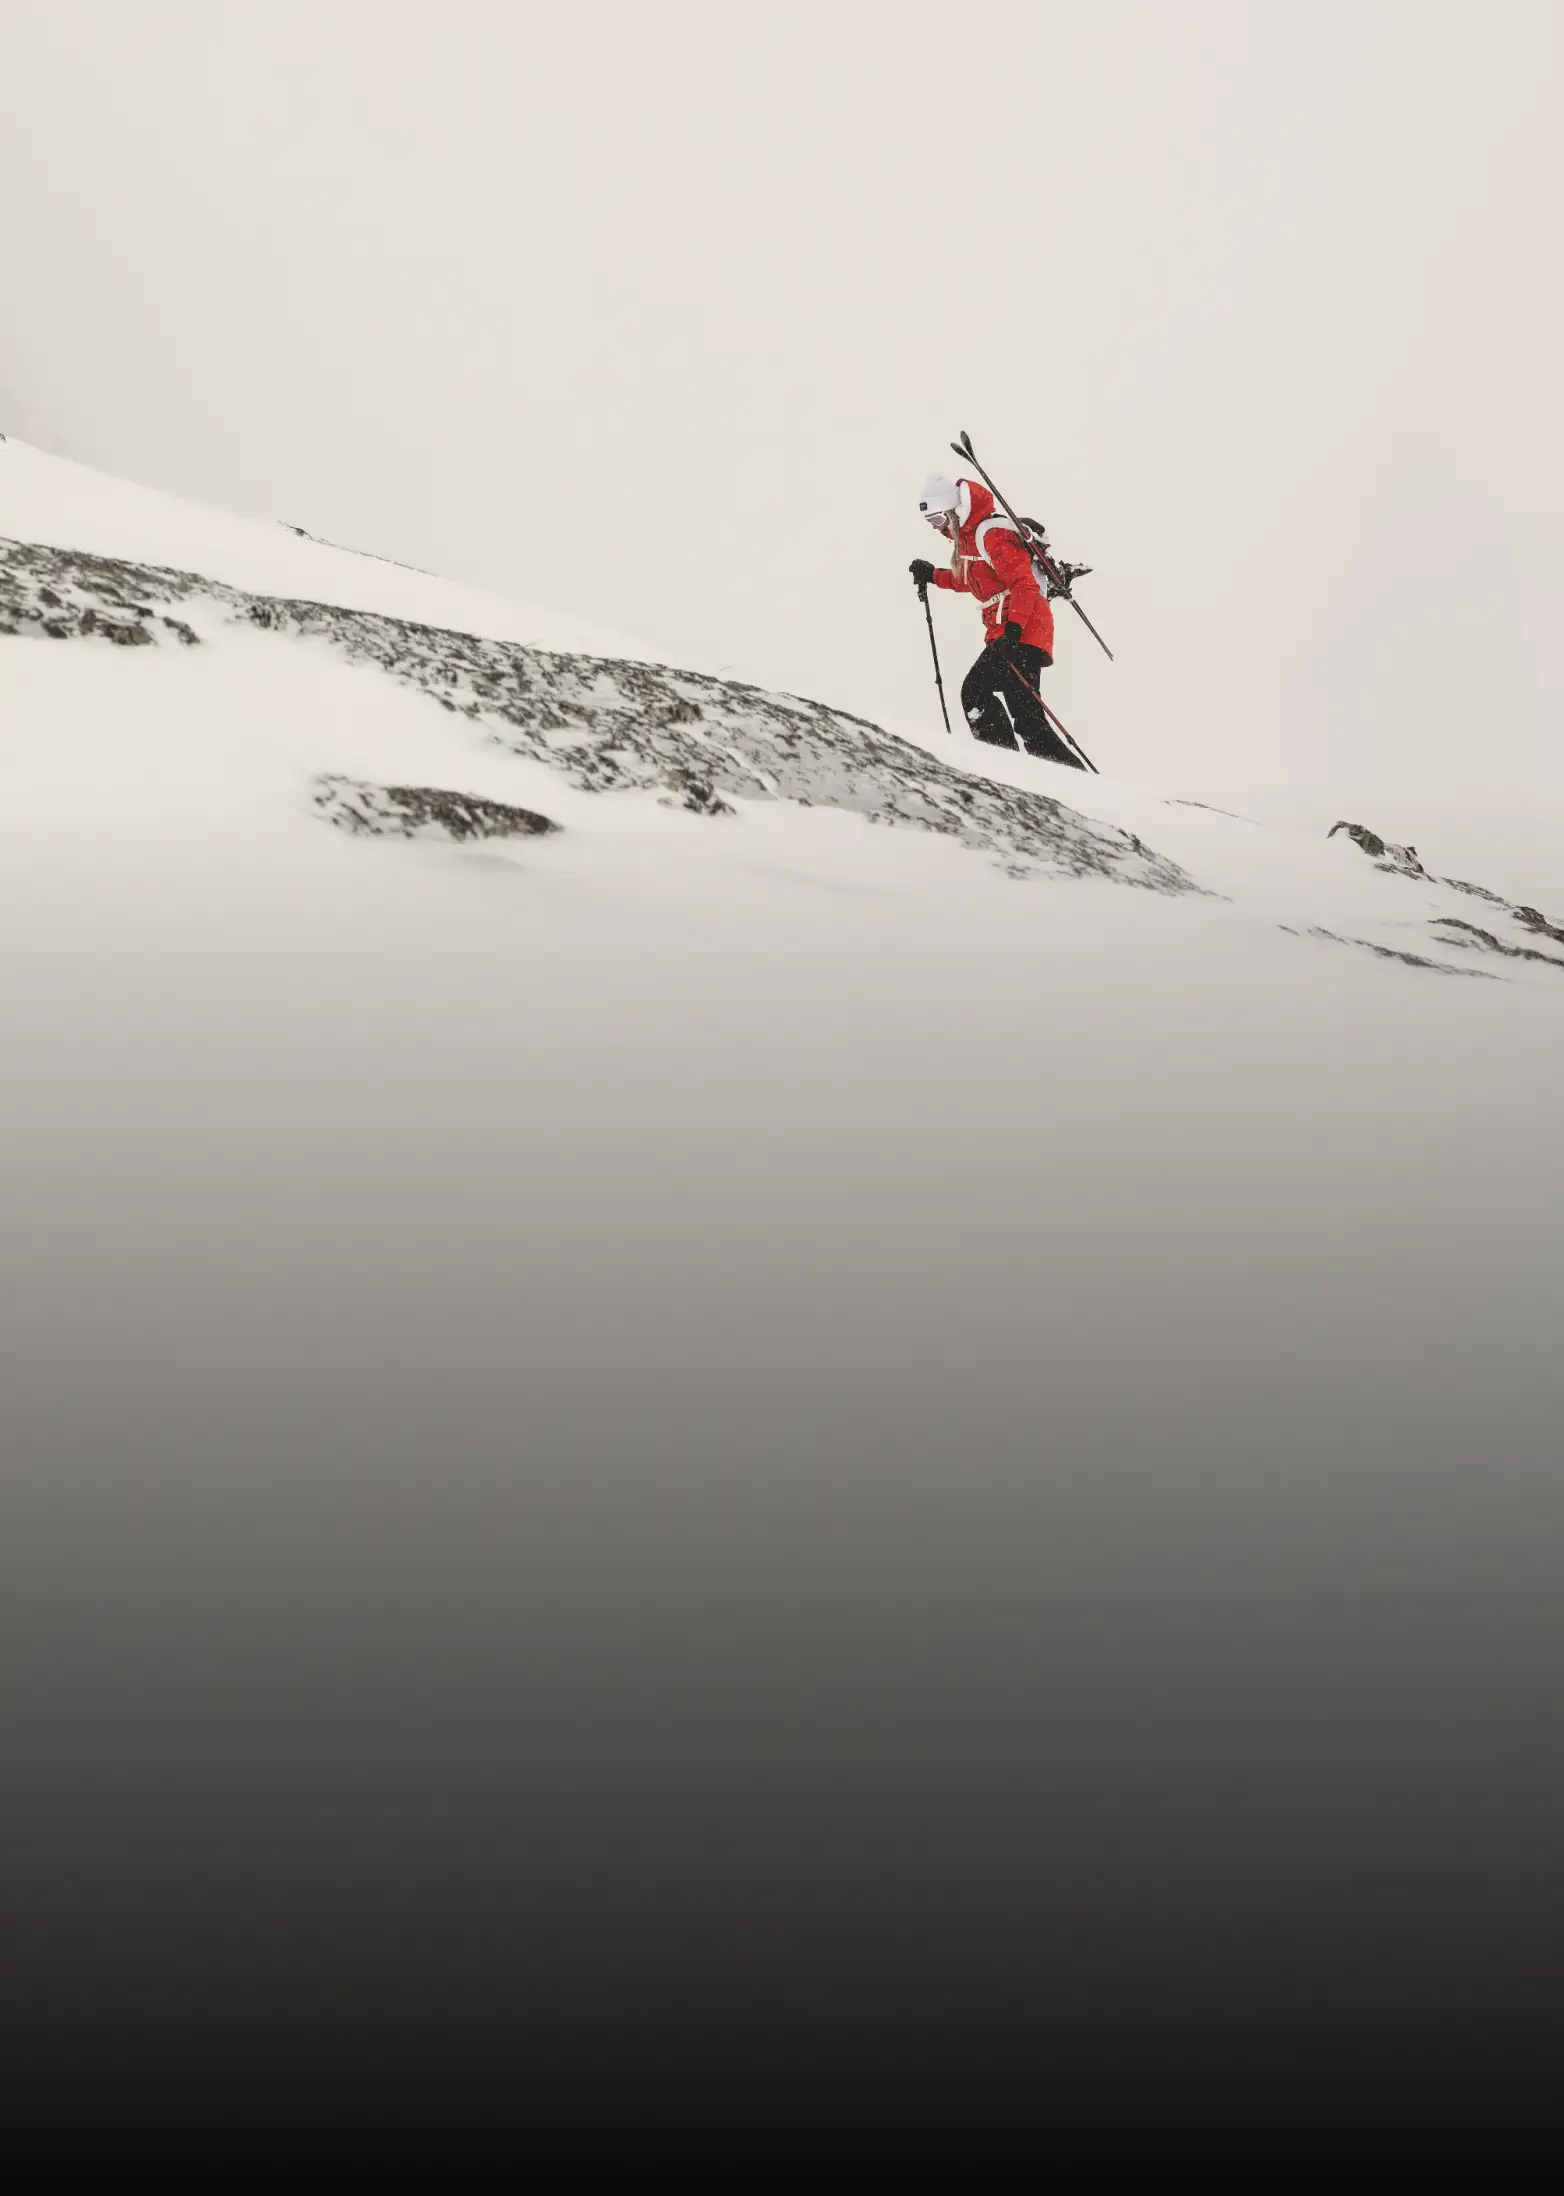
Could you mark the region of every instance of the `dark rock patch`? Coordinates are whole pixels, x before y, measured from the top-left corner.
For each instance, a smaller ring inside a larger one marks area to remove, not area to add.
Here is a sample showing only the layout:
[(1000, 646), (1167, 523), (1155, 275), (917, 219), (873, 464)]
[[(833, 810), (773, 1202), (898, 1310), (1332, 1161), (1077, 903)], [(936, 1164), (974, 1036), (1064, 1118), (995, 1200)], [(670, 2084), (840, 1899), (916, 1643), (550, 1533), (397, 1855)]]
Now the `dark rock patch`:
[(1465, 895), (1479, 898), (1492, 904), (1506, 908), (1510, 905), (1501, 895), (1490, 889), (1470, 882), (1449, 877), (1442, 877), (1437, 881)]
[(694, 813), (713, 816), (732, 816), (737, 812), (731, 804), (721, 798), (709, 779), (697, 776), (685, 769), (675, 766), (665, 773), (664, 782), (670, 793), (662, 799), (661, 806), (682, 808)]
[(1252, 820), (1210, 803), (1186, 797), (1168, 797), (1164, 805), (1183, 806), (1202, 810), (1236, 820), (1252, 822)]
[(1386, 841), (1363, 825), (1338, 820), (1327, 836), (1343, 832), (1381, 867), (1415, 877), (1423, 877), (1427, 875), (1414, 847)]
[(446, 788), (375, 785), (326, 774), (315, 781), (313, 797), (317, 810), (336, 827), (354, 835), (409, 838), (430, 833), (454, 840), (539, 836), (559, 831), (560, 825), (537, 812)]
[(1513, 908), (1514, 920), (1525, 928), (1537, 934), (1545, 936), (1557, 943), (1564, 945), (1564, 926), (1552, 923), (1537, 909), (1524, 905)]
[[(1459, 879), (1433, 876), (1423, 867), (1414, 848), (1396, 846), (1360, 825), (1338, 822), (1329, 835), (1343, 830), (1382, 868), (1474, 897), (1503, 912), (1524, 930), (1564, 946), (1564, 927), (1551, 922), (1537, 908), (1515, 905), (1488, 888)], [(1489, 951), (1503, 958), (1539, 962), (1564, 968), (1564, 960), (1529, 945), (1510, 941), (1454, 915), (1433, 918), (1430, 923), (1446, 945)]]
[[(1491, 933), (1455, 917), (1440, 917), (1434, 922), (1433, 928), (1446, 935), (1446, 942), (1459, 946), (1478, 946), (1504, 957), (1544, 963), (1564, 970), (1564, 959), (1532, 947), (1510, 944)], [(1452, 932), (1465, 935), (1448, 936)]]
[[(1372, 940), (1347, 936), (1318, 925), (1309, 927), (1308, 936), (1363, 949), (1377, 957), (1417, 968), (1455, 976), (1488, 977), (1492, 972), (1482, 970), (1461, 968), (1404, 950), (1390, 947)], [(1291, 925), (1281, 925), (1285, 932), (1295, 936), (1300, 934)]]

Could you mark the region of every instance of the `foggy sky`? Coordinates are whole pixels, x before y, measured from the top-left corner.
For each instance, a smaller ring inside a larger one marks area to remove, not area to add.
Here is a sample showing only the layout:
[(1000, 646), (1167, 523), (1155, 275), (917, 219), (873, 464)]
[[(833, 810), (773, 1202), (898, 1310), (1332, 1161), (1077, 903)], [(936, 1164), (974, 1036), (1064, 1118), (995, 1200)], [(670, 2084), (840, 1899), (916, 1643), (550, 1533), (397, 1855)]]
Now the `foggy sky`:
[[(1119, 659), (1110, 666), (1079, 628), (1063, 635), (1050, 697), (1110, 768), (1191, 794), (1247, 784), (1412, 836), (1428, 803), (1468, 793), (1524, 812), (1564, 791), (1554, 618), (1564, 484), (1557, 231), (1564, 163), (1554, 130), (1564, 33), (1554, 0), (1325, 0), (1289, 9), (1240, 0), (1028, 0), (985, 25), (949, 5), (604, 5), (590, 13), (494, 0), (141, 0), (10, 0), (0, 87), (0, 407), (88, 462), (592, 616), (705, 668), (754, 675), (890, 719), (931, 719), (927, 648), (904, 566), (929, 546), (912, 510), (920, 479), (963, 426), (1063, 552), (1099, 568), (1084, 593)], [(970, 606), (939, 604), (941, 641), (957, 674), (978, 645)]]

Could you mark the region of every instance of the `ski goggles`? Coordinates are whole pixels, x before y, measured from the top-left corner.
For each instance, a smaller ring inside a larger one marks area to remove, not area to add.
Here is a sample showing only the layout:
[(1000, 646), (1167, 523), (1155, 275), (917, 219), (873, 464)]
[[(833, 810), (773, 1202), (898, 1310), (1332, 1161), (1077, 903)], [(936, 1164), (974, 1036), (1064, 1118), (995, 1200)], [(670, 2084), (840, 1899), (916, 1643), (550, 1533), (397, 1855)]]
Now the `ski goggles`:
[(937, 530), (945, 531), (955, 515), (949, 510), (938, 511), (927, 510), (922, 513), (928, 523)]

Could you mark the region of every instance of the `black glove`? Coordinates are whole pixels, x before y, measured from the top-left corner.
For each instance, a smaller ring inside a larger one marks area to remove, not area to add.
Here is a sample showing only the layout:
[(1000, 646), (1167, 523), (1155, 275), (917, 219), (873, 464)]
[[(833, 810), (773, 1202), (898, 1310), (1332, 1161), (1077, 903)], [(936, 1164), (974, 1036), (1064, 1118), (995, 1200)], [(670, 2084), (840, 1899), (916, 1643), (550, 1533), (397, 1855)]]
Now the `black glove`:
[(992, 644), (995, 650), (1003, 656), (1009, 657), (1023, 638), (1023, 627), (1014, 620), (1007, 622), (1003, 634)]
[(919, 591), (925, 590), (934, 580), (935, 566), (927, 560), (913, 560), (909, 567), (910, 572)]

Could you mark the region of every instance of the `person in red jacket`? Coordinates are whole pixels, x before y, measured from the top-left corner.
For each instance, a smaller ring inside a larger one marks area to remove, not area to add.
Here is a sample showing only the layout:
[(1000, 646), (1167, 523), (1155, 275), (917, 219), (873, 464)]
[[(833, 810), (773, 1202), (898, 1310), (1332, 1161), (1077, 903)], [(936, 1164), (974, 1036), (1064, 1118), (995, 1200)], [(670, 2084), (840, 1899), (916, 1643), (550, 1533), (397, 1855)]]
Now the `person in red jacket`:
[(1054, 624), (1052, 609), (1014, 524), (997, 509), (992, 493), (983, 483), (932, 476), (926, 481), (919, 507), (928, 523), (953, 543), (950, 568), (937, 570), (928, 560), (915, 559), (909, 568), (917, 585), (970, 594), (977, 599), (985, 625), (985, 649), (962, 683), (961, 706), (976, 739), (1010, 748), (1019, 743), (1028, 753), (1079, 768), (1084, 766), (1056, 735), (1043, 707), (1039, 689), (1040, 673), (1052, 663)]

